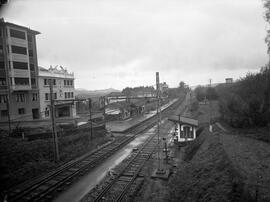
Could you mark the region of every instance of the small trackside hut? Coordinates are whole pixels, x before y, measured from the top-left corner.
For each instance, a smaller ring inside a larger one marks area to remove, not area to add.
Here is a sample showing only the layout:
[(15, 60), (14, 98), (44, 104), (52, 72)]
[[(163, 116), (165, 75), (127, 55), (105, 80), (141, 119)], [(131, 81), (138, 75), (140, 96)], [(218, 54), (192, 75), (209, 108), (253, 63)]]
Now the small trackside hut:
[(185, 144), (196, 139), (196, 131), (198, 127), (198, 120), (182, 116), (178, 115), (177, 115), (170, 117), (169, 120), (175, 123), (175, 131), (173, 135), (174, 135), (174, 142), (180, 146)]

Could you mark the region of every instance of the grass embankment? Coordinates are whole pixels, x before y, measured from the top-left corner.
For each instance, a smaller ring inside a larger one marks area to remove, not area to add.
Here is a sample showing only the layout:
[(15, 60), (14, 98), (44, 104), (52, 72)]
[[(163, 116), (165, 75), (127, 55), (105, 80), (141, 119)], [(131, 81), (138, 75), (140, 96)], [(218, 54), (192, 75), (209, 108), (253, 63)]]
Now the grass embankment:
[[(169, 184), (170, 190), (168, 201), (249, 201), (247, 196), (243, 191), (243, 184), (239, 173), (235, 170), (225, 152), (221, 144), (220, 145), (218, 135), (212, 135), (207, 132), (203, 132), (197, 140), (201, 141), (202, 137), (206, 139), (195, 155), (193, 154), (186, 159), (180, 166), (177, 171), (171, 179), (172, 179)], [(192, 144), (199, 144), (195, 142)]]
[(5, 137), (0, 139), (0, 168), (1, 172), (0, 181), (0, 188), (1, 192), (6, 189), (19, 183), (32, 178), (36, 176), (44, 173), (58, 166), (63, 163), (80, 156), (94, 149), (99, 145), (103, 144), (109, 141), (111, 139), (106, 134), (105, 129), (93, 134), (93, 140), (91, 144), (89, 132), (84, 131), (80, 131), (72, 135), (60, 137), (59, 140), (60, 162), (54, 164), (53, 157), (53, 143), (51, 139), (43, 139), (31, 141), (26, 141), (21, 139)]

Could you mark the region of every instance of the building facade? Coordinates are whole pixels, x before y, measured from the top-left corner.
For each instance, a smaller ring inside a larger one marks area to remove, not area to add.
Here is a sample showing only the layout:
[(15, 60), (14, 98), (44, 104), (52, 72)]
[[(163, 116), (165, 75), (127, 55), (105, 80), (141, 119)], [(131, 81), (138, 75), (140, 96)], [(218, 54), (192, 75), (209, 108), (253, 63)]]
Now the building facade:
[(161, 93), (162, 93), (168, 90), (169, 87), (167, 83), (165, 82), (161, 83), (160, 84), (160, 89)]
[(24, 120), (31, 120), (39, 118), (39, 112), (38, 79), (38, 63), (36, 45), (36, 35), (40, 34), (39, 32), (26, 27), (4, 21), (4, 19), (0, 19), (0, 121), (8, 121), (8, 119), (17, 121)]
[(196, 139), (196, 131), (198, 127), (198, 120), (178, 115), (174, 115), (169, 118), (169, 120), (175, 123), (175, 131), (174, 138), (175, 142), (183, 143), (184, 142), (192, 141)]
[(69, 72), (61, 66), (58, 69), (57, 65), (55, 68), (51, 67), (48, 69), (39, 66), (39, 80), (38, 78), (39, 86), (40, 108), (40, 113), (42, 118), (50, 118), (50, 90), (49, 85), (52, 80), (53, 84), (53, 96), (55, 100), (55, 114), (56, 118), (73, 118), (76, 116), (75, 97), (74, 78), (74, 74)]
[(233, 83), (233, 78), (226, 78), (225, 81), (226, 84), (230, 84)]

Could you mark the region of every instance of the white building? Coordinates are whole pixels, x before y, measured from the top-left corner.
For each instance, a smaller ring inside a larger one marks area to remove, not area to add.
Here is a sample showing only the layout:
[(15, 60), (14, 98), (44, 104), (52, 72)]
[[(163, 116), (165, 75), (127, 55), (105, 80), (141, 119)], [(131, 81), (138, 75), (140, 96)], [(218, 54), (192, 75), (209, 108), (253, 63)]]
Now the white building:
[(55, 102), (55, 114), (56, 118), (72, 118), (76, 116), (75, 97), (74, 78), (74, 74), (69, 72), (61, 66), (59, 68), (55, 67), (51, 67), (48, 69), (42, 68), (44, 67), (39, 67), (39, 84), (40, 110), (41, 118), (50, 118), (50, 90), (49, 85), (51, 79), (53, 82), (53, 90)]
[(233, 83), (233, 78), (226, 78), (225, 81), (226, 84), (230, 84)]
[(173, 116), (168, 119), (176, 124), (176, 128), (175, 135), (177, 142), (181, 143), (191, 141), (195, 139), (196, 139), (196, 132), (198, 125), (198, 120), (197, 120), (190, 118), (181, 116), (177, 115), (179, 116)]
[(163, 92), (167, 91), (169, 87), (167, 83), (165, 82), (161, 83), (160, 84), (160, 91)]

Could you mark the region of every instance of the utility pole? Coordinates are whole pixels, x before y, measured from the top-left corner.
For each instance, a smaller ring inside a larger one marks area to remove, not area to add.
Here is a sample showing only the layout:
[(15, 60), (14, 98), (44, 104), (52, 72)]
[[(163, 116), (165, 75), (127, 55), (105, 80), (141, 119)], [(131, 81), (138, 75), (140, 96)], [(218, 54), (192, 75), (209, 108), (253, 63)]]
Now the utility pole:
[[(160, 89), (159, 76), (159, 72), (156, 72), (156, 89), (157, 107), (157, 127), (158, 145), (158, 167), (154, 172), (152, 176), (152, 177), (157, 178), (168, 179), (169, 174), (169, 170), (165, 170), (162, 166), (161, 168), (160, 150), (160, 125), (161, 121), (160, 106)], [(165, 145), (165, 150), (167, 150), (167, 145)], [(167, 158), (167, 153), (166, 156)]]
[(8, 118), (9, 132), (9, 137), (11, 134), (11, 124), (10, 111), (9, 98), (9, 93), (7, 96), (7, 101), (6, 99), (7, 104), (6, 102), (8, 114)]
[(88, 99), (89, 103), (89, 109), (90, 123), (90, 135), (91, 143), (93, 138), (92, 123), (92, 102), (91, 98)]
[(209, 97), (209, 115), (210, 113), (209, 122), (209, 131), (212, 132), (212, 110), (211, 95), (211, 85), (212, 79), (208, 80), (210, 81), (210, 91), (209, 89), (210, 95), (208, 95)]
[(105, 96), (103, 96), (102, 99), (103, 109), (104, 123), (105, 129), (106, 127), (106, 105), (105, 107), (106, 103), (105, 104), (106, 100), (105, 102)]
[(160, 163), (160, 91), (159, 76), (159, 72), (156, 72), (156, 88), (157, 104), (157, 128), (158, 144), (158, 170), (162, 169), (161, 168)]
[(53, 80), (51, 79), (49, 80), (50, 88), (50, 110), (51, 114), (52, 128), (52, 132), (54, 148), (54, 158), (55, 162), (59, 161), (59, 157), (58, 140), (56, 128), (55, 113), (54, 99), (53, 94)]

